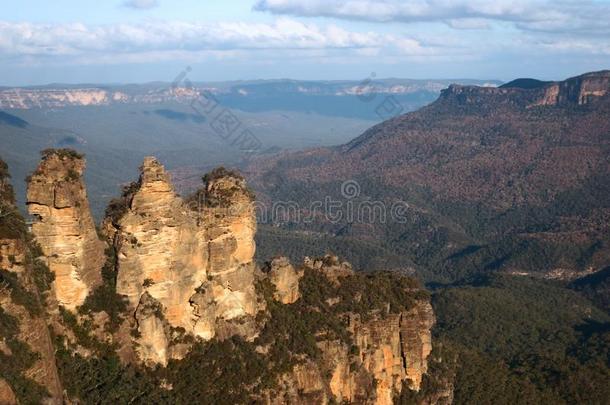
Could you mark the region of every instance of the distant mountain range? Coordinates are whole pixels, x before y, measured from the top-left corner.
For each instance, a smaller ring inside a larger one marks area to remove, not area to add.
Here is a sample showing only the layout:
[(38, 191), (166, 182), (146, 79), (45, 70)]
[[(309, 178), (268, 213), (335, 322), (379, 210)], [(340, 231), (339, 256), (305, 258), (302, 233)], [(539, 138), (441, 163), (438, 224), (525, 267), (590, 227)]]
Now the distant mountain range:
[[(388, 204), (397, 200), (406, 201), (410, 210), (407, 223), (364, 223), (346, 220), (331, 223), (321, 216), (307, 224), (287, 220), (269, 231), (269, 237), (290, 229), (304, 231), (292, 238), (313, 238), (308, 232), (323, 232), (316, 239), (330, 234), (346, 241), (340, 252), (356, 263), (376, 267), (395, 267), (421, 272), (426, 279), (446, 282), (482, 272), (497, 271), (519, 274), (539, 274), (549, 278), (575, 278), (610, 266), (610, 75), (610, 70), (586, 74), (559, 82), (542, 82), (529, 79), (519, 79), (497, 88), (456, 85), (449, 86), (434, 103), (415, 112), (408, 113), (374, 126), (352, 141), (341, 146), (287, 153), (253, 162), (247, 171), (261, 199), (294, 201), (304, 208), (328, 195), (338, 200), (345, 199), (340, 193), (342, 182), (351, 181), (359, 184), (359, 195), (351, 203), (379, 200)], [(261, 232), (261, 245), (266, 236)]]
[(190, 103), (194, 98), (204, 93), (213, 95), (225, 106), (245, 111), (258, 112), (270, 110), (309, 111), (331, 115), (377, 119), (373, 109), (367, 104), (377, 96), (393, 95), (406, 111), (425, 104), (436, 98), (440, 91), (452, 83), (498, 86), (502, 82), (464, 79), (456, 80), (378, 79), (368, 78), (361, 81), (322, 81), (266, 80), (210, 83), (188, 83), (182, 81), (176, 84), (159, 82), (139, 85), (64, 85), (60, 84), (34, 87), (0, 88), (0, 109), (60, 108), (72, 106), (98, 106), (144, 104), (157, 104), (171, 102)]
[[(0, 153), (10, 166), (14, 177), (18, 200), (23, 203), (25, 189), (22, 181), (35, 167), (39, 150), (55, 147), (73, 147), (87, 155), (89, 192), (92, 198), (94, 214), (99, 218), (106, 204), (134, 174), (145, 155), (157, 155), (171, 171), (176, 171), (180, 188), (185, 189), (198, 184), (201, 173), (219, 165), (237, 165), (244, 156), (231, 139), (224, 139), (211, 125), (218, 116), (229, 112), (239, 126), (238, 133), (247, 129), (261, 142), (260, 152), (266, 154), (276, 151), (342, 144), (388, 116), (378, 113), (384, 100), (391, 100), (396, 108), (393, 114), (414, 110), (433, 101), (452, 80), (369, 79), (361, 81), (314, 81), (268, 80), (215, 83), (195, 83), (188, 87), (184, 80), (177, 85), (159, 82), (139, 85), (54, 84), (45, 86), (16, 88), (0, 87)], [(216, 108), (209, 112), (195, 111), (191, 105), (201, 100), (203, 94), (215, 98)], [(499, 85), (497, 81), (456, 80), (464, 84)]]

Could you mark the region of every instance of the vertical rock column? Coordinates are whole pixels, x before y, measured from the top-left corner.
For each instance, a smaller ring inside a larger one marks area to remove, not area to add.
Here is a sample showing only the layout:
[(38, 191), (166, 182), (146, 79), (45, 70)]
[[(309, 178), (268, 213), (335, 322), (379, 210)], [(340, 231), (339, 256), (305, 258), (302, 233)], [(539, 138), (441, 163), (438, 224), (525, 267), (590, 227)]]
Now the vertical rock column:
[[(206, 199), (204, 203), (202, 226), (206, 228), (208, 254), (208, 280), (202, 287), (203, 297), (213, 301), (216, 324), (215, 334), (221, 339), (236, 334), (240, 335), (248, 339), (256, 336), (254, 317), (259, 310), (254, 284), (254, 267), (256, 220), (253, 205), (253, 197), (250, 193), (243, 178), (234, 173), (218, 169), (208, 175), (206, 181)], [(202, 295), (194, 296), (196, 302), (201, 301)]]
[(432, 339), (431, 330), (435, 322), (433, 309), (429, 301), (417, 301), (417, 304), (410, 310), (401, 314), (400, 325), (400, 333), (402, 352), (405, 364), (406, 377), (410, 382), (410, 388), (417, 391), (419, 390), (423, 376), (428, 371), (428, 357), (432, 350)]
[(165, 168), (154, 157), (146, 157), (141, 168), (141, 176), (129, 195), (125, 196), (126, 205), (118, 218), (106, 220), (104, 227), (113, 241), (117, 256), (117, 293), (127, 296), (136, 321), (139, 334), (138, 351), (140, 359), (148, 363), (165, 364), (172, 355), (169, 345), (170, 328), (182, 328), (188, 333), (192, 333), (196, 317), (190, 300), (207, 276), (207, 248), (204, 235), (205, 229), (197, 225), (196, 212), (192, 211), (175, 192)]
[(85, 160), (75, 152), (67, 150), (52, 150), (43, 152), (43, 158), (38, 167), (28, 181), (27, 203), (29, 214), (37, 218), (31, 229), (42, 249), (50, 269), (55, 275), (54, 288), (58, 303), (71, 311), (83, 303), (89, 293), (101, 283), (101, 271), (104, 261), (104, 243), (98, 239), (94, 223), (90, 211), (82, 176), (85, 166)]

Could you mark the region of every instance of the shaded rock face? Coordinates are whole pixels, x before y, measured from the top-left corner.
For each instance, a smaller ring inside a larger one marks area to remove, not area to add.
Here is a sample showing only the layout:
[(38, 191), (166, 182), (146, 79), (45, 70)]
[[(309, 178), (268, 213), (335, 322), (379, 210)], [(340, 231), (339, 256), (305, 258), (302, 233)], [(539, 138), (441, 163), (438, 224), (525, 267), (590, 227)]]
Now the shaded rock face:
[[(223, 174), (207, 180), (204, 204), (199, 210), (201, 215), (200, 224), (206, 231), (206, 240), (208, 252), (208, 282), (202, 285), (202, 290), (213, 297), (218, 327), (217, 333), (221, 339), (236, 333), (251, 339), (256, 333), (252, 317), (259, 311), (254, 283), (254, 261), (255, 247), (256, 219), (252, 203), (253, 198), (248, 191), (244, 180), (231, 174)], [(227, 321), (239, 320), (239, 325), (230, 326)], [(204, 317), (200, 320), (205, 321)]]
[(82, 178), (85, 162), (81, 157), (57, 153), (52, 153), (45, 156), (28, 182), (27, 202), (29, 214), (37, 219), (32, 226), (32, 232), (43, 251), (50, 269), (56, 276), (54, 288), (58, 303), (71, 311), (82, 304), (89, 293), (97, 286), (101, 284), (101, 270), (104, 260), (104, 243), (98, 239), (94, 223), (90, 211), (85, 187)]
[(141, 297), (135, 315), (139, 335), (137, 351), (140, 359), (146, 363), (151, 365), (158, 364), (167, 365), (169, 344), (168, 339), (168, 327), (165, 321), (160, 303), (153, 298), (147, 291)]
[(326, 381), (317, 364), (310, 361), (296, 365), (290, 373), (282, 377), (278, 383), (279, 389), (279, 395), (276, 393), (267, 396), (266, 403), (275, 405), (292, 404), (305, 404), (309, 405), (328, 404), (332, 398), (332, 393), (328, 390)]
[(17, 405), (17, 400), (14, 393), (12, 389), (6, 380), (0, 378), (0, 404), (11, 405)]
[[(5, 361), (9, 363), (13, 373), (23, 367), (22, 376), (34, 382), (46, 390), (47, 397), (45, 403), (62, 404), (63, 391), (55, 362), (55, 353), (43, 306), (43, 294), (34, 281), (33, 272), (37, 270), (33, 266), (36, 259), (30, 245), (25, 236), (26, 232), (22, 219), (15, 209), (12, 214), (2, 213), (0, 220), (0, 227), (7, 222), (14, 228), (18, 228), (16, 237), (3, 237), (0, 241), (0, 270), (0, 318), (2, 318), (2, 329), (0, 329), (0, 353)], [(6, 379), (0, 377), (0, 404), (19, 403), (14, 390)], [(4, 193), (0, 193), (0, 203), (5, 207), (15, 208), (12, 188), (0, 174), (0, 185), (4, 184)], [(11, 351), (12, 344), (21, 345), (34, 354), (33, 364), (27, 366), (23, 365), (24, 360), (19, 353)], [(25, 301), (22, 297), (29, 297)], [(0, 168), (3, 163), (0, 159)]]
[(431, 329), (435, 322), (435, 318), (431, 304), (426, 301), (419, 301), (421, 302), (409, 311), (401, 314), (400, 322), (401, 354), (404, 360), (405, 372), (406, 378), (410, 381), (409, 385), (412, 390), (419, 390), (422, 380), (423, 375), (427, 373), (428, 367), (428, 357), (432, 350), (432, 340)]
[[(125, 295), (135, 313), (141, 337), (138, 341), (142, 358), (162, 364), (167, 361), (169, 328), (180, 328), (205, 340), (215, 337), (223, 338), (236, 334), (249, 338), (254, 337), (253, 316), (259, 311), (254, 286), (254, 235), (256, 228), (250, 197), (244, 192), (245, 186), (242, 179), (221, 177), (208, 182), (207, 189), (200, 200), (187, 202), (177, 195), (163, 166), (155, 158), (145, 158), (136, 188), (129, 197), (125, 211), (115, 222), (107, 218), (104, 227), (117, 254), (117, 293)], [(152, 300), (157, 303), (166, 323), (140, 309)], [(206, 200), (216, 201), (212, 207)]]
[[(25, 377), (45, 388), (48, 393), (49, 397), (47, 402), (53, 404), (62, 404), (63, 391), (56, 366), (55, 359), (55, 349), (52, 343), (51, 337), (48, 326), (43, 316), (31, 314), (27, 309), (11, 300), (10, 295), (5, 291), (0, 291), (0, 307), (8, 314), (18, 320), (19, 326), (19, 332), (16, 339), (26, 345), (38, 357), (33, 365), (24, 373)], [(27, 290), (34, 291), (31, 285)]]
[(367, 378), (353, 368), (353, 359), (350, 358), (346, 347), (327, 343), (323, 349), (324, 354), (334, 365), (330, 385), (331, 390), (337, 402), (348, 401), (354, 403), (362, 403), (364, 398), (369, 398), (368, 402), (380, 405), (392, 404), (394, 396), (400, 393), (403, 381), (407, 380), (410, 389), (419, 391), (423, 375), (427, 372), (427, 360), (432, 348), (431, 343), (431, 329), (435, 321), (430, 303), (420, 300), (415, 307), (409, 311), (363, 322), (356, 316), (351, 316), (349, 328), (354, 338), (354, 345), (358, 347), (357, 359), (369, 377), (370, 386), (366, 384)]
[(290, 304), (295, 302), (300, 298), (299, 285), (299, 280), (302, 275), (302, 272), (298, 272), (291, 264), (287, 258), (283, 257), (279, 257), (272, 260), (264, 270), (267, 274), (275, 288), (274, 298), (278, 301), (284, 304)]

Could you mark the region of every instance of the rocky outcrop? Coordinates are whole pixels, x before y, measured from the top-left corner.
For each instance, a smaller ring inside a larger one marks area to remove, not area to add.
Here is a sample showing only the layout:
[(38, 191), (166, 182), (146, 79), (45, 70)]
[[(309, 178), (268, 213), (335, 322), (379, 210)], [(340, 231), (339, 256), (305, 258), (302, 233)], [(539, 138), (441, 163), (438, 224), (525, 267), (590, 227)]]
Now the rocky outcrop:
[[(163, 166), (155, 158), (146, 158), (142, 166), (140, 179), (123, 198), (121, 212), (105, 220), (104, 228), (117, 254), (117, 292), (127, 297), (136, 317), (141, 337), (139, 341), (142, 358), (164, 364), (170, 351), (168, 328), (181, 328), (188, 333), (206, 340), (216, 337), (223, 338), (236, 334), (250, 338), (254, 336), (253, 319), (258, 309), (254, 285), (254, 235), (256, 227), (249, 194), (242, 179), (230, 174), (208, 178), (205, 190), (201, 191), (200, 198), (187, 202), (177, 195)], [(155, 301), (167, 324), (137, 308), (147, 307), (151, 300)]]
[(369, 402), (379, 405), (393, 404), (393, 397), (400, 393), (403, 381), (407, 381), (409, 389), (419, 391), (423, 375), (427, 372), (427, 360), (432, 348), (431, 343), (431, 331), (434, 321), (432, 309), (428, 301), (419, 301), (411, 310), (398, 314), (390, 314), (363, 322), (356, 316), (350, 316), (349, 329), (353, 337), (354, 344), (358, 349), (357, 362), (375, 383), (370, 389), (374, 395), (366, 394), (366, 378), (357, 372), (358, 368), (354, 366), (354, 359), (350, 359), (346, 347), (338, 347), (330, 341), (324, 348), (325, 357), (335, 364), (330, 383), (331, 391), (338, 402), (347, 401), (354, 403), (362, 403), (362, 397), (374, 398)]
[(160, 303), (156, 300), (146, 291), (141, 297), (135, 314), (135, 318), (137, 323), (138, 339), (137, 351), (140, 359), (146, 363), (151, 365), (160, 364), (164, 366), (167, 365), (169, 345), (169, 338), (168, 325), (164, 318), (163, 309)]
[(289, 374), (282, 376), (278, 382), (278, 390), (272, 393), (268, 393), (265, 399), (266, 403), (272, 405), (295, 404), (311, 405), (326, 404), (330, 403), (333, 396), (329, 390), (325, 379), (320, 370), (319, 366), (314, 362), (308, 361), (301, 364), (296, 365)]
[(90, 211), (85, 187), (82, 178), (85, 162), (77, 153), (65, 150), (53, 150), (44, 152), (42, 161), (28, 181), (27, 203), (29, 214), (37, 219), (32, 226), (32, 231), (42, 249), (49, 268), (55, 275), (54, 288), (58, 303), (71, 311), (82, 304), (89, 293), (101, 283), (101, 270), (104, 260), (104, 244), (98, 239), (94, 223)]
[[(2, 321), (13, 329), (0, 332), (0, 356), (18, 356), (14, 339), (26, 343), (34, 354), (19, 373), (47, 390), (51, 403), (60, 403), (63, 395), (44, 312), (54, 322), (58, 350), (72, 352), (75, 367), (85, 366), (81, 363), (115, 348), (119, 359), (126, 363), (137, 361), (149, 367), (166, 366), (170, 359), (183, 359), (191, 350), (232, 362), (231, 353), (215, 353), (219, 345), (230, 343), (238, 355), (247, 355), (255, 374), (251, 382), (260, 380), (262, 389), (239, 381), (231, 383), (258, 401), (274, 404), (325, 404), (341, 402), (389, 405), (405, 385), (419, 391), (431, 348), (430, 330), (435, 320), (427, 296), (416, 281), (398, 273), (359, 274), (349, 264), (332, 255), (311, 259), (295, 269), (285, 257), (274, 258), (261, 272), (254, 263), (256, 224), (252, 204), (253, 198), (240, 175), (220, 168), (203, 177), (205, 186), (193, 196), (184, 199), (177, 195), (163, 166), (155, 158), (145, 158), (139, 180), (126, 188), (122, 198), (111, 203), (102, 228), (109, 243), (103, 283), (76, 315), (44, 304), (47, 294), (71, 310), (81, 305), (58, 284), (60, 279), (76, 290), (84, 285), (88, 293), (99, 284), (88, 277), (89, 264), (105, 258), (100, 241), (86, 237), (91, 220), (81, 178), (84, 162), (72, 151), (50, 151), (30, 181), (29, 208), (40, 219), (33, 227), (52, 272), (36, 259), (22, 219), (21, 239), (0, 238), (0, 300)], [(5, 402), (21, 402), (21, 392), (10, 386), (13, 377), (0, 379), (0, 394)], [(40, 286), (45, 283), (55, 288), (42, 295)], [(56, 276), (55, 283), (40, 277), (48, 273)], [(206, 365), (227, 371), (226, 365)], [(72, 266), (67, 273), (59, 264)], [(65, 245), (71, 245), (75, 252), (70, 254)], [(33, 264), (40, 273), (33, 277)], [(62, 363), (73, 361), (61, 356)], [(100, 357), (100, 367), (106, 367)]]
[(610, 71), (603, 71), (599, 72), (594, 72), (568, 79), (562, 82), (556, 83), (546, 90), (557, 96), (550, 100), (552, 104), (557, 104), (574, 103), (580, 105), (588, 104), (592, 102), (597, 98), (602, 97), (609, 93), (610, 89)]
[(315, 270), (323, 275), (335, 285), (340, 285), (340, 280), (343, 278), (348, 277), (354, 274), (354, 272), (350, 263), (344, 261), (340, 261), (338, 256), (328, 254), (323, 257), (313, 259), (309, 257), (304, 257), (304, 266), (308, 267)]
[(207, 277), (207, 250), (204, 243), (203, 228), (198, 227), (191, 214), (180, 198), (176, 195), (164, 168), (153, 158), (145, 160), (137, 189), (130, 197), (129, 206), (119, 220), (113, 224), (107, 222), (106, 228), (117, 252), (117, 293), (127, 297), (132, 308), (137, 308), (145, 292), (162, 306), (165, 317), (172, 326), (191, 329), (193, 320), (192, 306), (189, 301), (191, 297)]
[[(317, 338), (317, 345), (321, 352), (320, 360), (304, 368), (296, 367), (281, 379), (280, 395), (272, 403), (348, 403), (387, 405), (392, 404), (405, 385), (413, 391), (420, 391), (423, 376), (427, 373), (429, 356), (432, 350), (431, 331), (435, 318), (428, 298), (418, 297), (416, 288), (405, 290), (404, 297), (412, 301), (401, 310), (390, 309), (390, 304), (381, 308), (376, 304), (367, 305), (365, 312), (342, 311), (333, 315), (344, 319), (351, 340)], [(362, 277), (355, 274), (348, 263), (342, 262), (334, 255), (314, 259), (306, 258), (302, 271), (312, 271), (329, 280), (339, 293), (343, 288), (353, 288), (353, 278)], [(367, 291), (365, 286), (355, 290), (353, 296), (339, 294), (335, 297), (325, 297), (330, 308), (339, 304), (348, 297), (356, 303), (360, 300), (375, 302), (378, 292)], [(287, 271), (292, 268), (286, 258), (277, 258), (269, 264), (268, 277), (273, 281), (273, 272)], [(302, 394), (295, 396), (295, 391)]]
[[(33, 399), (26, 396), (32, 394), (31, 390), (16, 390), (9, 384), (17, 378), (24, 378), (42, 389), (44, 403), (62, 404), (63, 391), (56, 366), (51, 336), (47, 323), (44, 304), (46, 293), (40, 289), (48, 287), (46, 275), (48, 271), (38, 257), (33, 242), (29, 240), (23, 219), (13, 205), (14, 197), (5, 175), (0, 175), (0, 203), (4, 210), (0, 216), (0, 325), (0, 356), (3, 363), (0, 367), (0, 374), (5, 378), (0, 378), (0, 404), (29, 403)], [(0, 159), (0, 168), (4, 165)]]
[(299, 280), (303, 273), (297, 271), (286, 257), (279, 257), (273, 259), (266, 267), (264, 270), (267, 274), (275, 288), (274, 298), (278, 301), (284, 304), (291, 304), (298, 300), (300, 296), (299, 287)]
[[(253, 316), (259, 311), (254, 282), (255, 265), (254, 261), (255, 247), (256, 219), (252, 203), (253, 197), (241, 176), (223, 169), (219, 169), (204, 177), (206, 184), (204, 199), (200, 206), (199, 223), (206, 231), (206, 240), (208, 252), (208, 281), (201, 286), (201, 290), (210, 291), (216, 307), (217, 333), (221, 339), (235, 333), (252, 338), (256, 334)], [(229, 322), (240, 320), (236, 323)]]
[[(481, 106), (492, 103), (496, 105), (507, 104), (531, 107), (537, 106), (574, 105), (586, 105), (610, 93), (610, 71), (601, 71), (589, 73), (559, 82), (542, 82), (526, 79), (518, 79), (497, 88), (493, 87), (484, 87), (453, 85), (441, 92), (441, 100), (448, 100), (463, 105), (474, 105)], [(530, 82), (537, 82), (534, 86)]]

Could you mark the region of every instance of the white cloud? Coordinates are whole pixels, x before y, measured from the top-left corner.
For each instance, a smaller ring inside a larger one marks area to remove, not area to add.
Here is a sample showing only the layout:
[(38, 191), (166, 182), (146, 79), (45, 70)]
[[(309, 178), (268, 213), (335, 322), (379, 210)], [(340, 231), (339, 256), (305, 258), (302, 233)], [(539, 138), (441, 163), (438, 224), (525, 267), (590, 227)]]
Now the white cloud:
[(517, 28), (524, 30), (536, 30), (561, 33), (569, 32), (587, 34), (599, 34), (610, 33), (610, 4), (597, 0), (498, 0), (494, 1), (484, 0), (260, 0), (254, 6), (255, 10), (281, 14), (312, 17), (321, 16), (345, 19), (381, 22), (445, 22), (452, 27), (461, 29), (484, 25), (481, 21), (502, 21), (515, 23)]
[(67, 63), (76, 60), (83, 61), (134, 60), (152, 55), (157, 59), (166, 54), (169, 60), (177, 54), (183, 55), (207, 53), (212, 54), (268, 50), (273, 51), (288, 50), (295, 51), (318, 50), (328, 52), (378, 53), (383, 49), (386, 53), (404, 55), (422, 55), (436, 53), (435, 46), (424, 46), (417, 40), (410, 37), (375, 33), (350, 31), (332, 24), (323, 26), (301, 22), (287, 18), (280, 18), (272, 23), (222, 22), (208, 23), (196, 23), (180, 21), (156, 21), (133, 24), (87, 25), (81, 23), (59, 24), (47, 24), (0, 22), (0, 59), (18, 60), (27, 57), (29, 62), (39, 59), (63, 61)]
[(158, 6), (159, 5), (157, 0), (127, 0), (123, 2), (123, 6), (130, 8), (141, 10), (146, 10), (154, 8)]
[[(281, 17), (270, 23), (236, 22), (218, 22), (154, 21), (100, 25), (77, 23), (52, 24), (0, 22), (0, 63), (7, 65), (66, 65), (127, 64), (182, 60), (186, 61), (227, 60), (248, 63), (267, 61), (279, 64), (298, 61), (315, 61), (320, 64), (347, 63), (358, 65), (369, 63), (433, 63), (447, 61), (450, 65), (458, 61), (485, 60), (503, 55), (607, 55), (610, 51), (610, 39), (604, 36), (572, 38), (561, 38), (535, 30), (512, 37), (510, 41), (491, 30), (488, 36), (470, 32), (458, 35), (447, 34), (447, 29), (427, 33), (421, 32), (414, 35), (376, 32), (348, 29), (332, 24), (320, 24)], [(446, 23), (461, 29), (482, 29), (486, 20), (474, 19), (458, 19), (458, 23), (447, 19)], [(503, 8), (490, 8), (488, 12), (500, 12)], [(551, 28), (538, 26), (539, 30)]]

